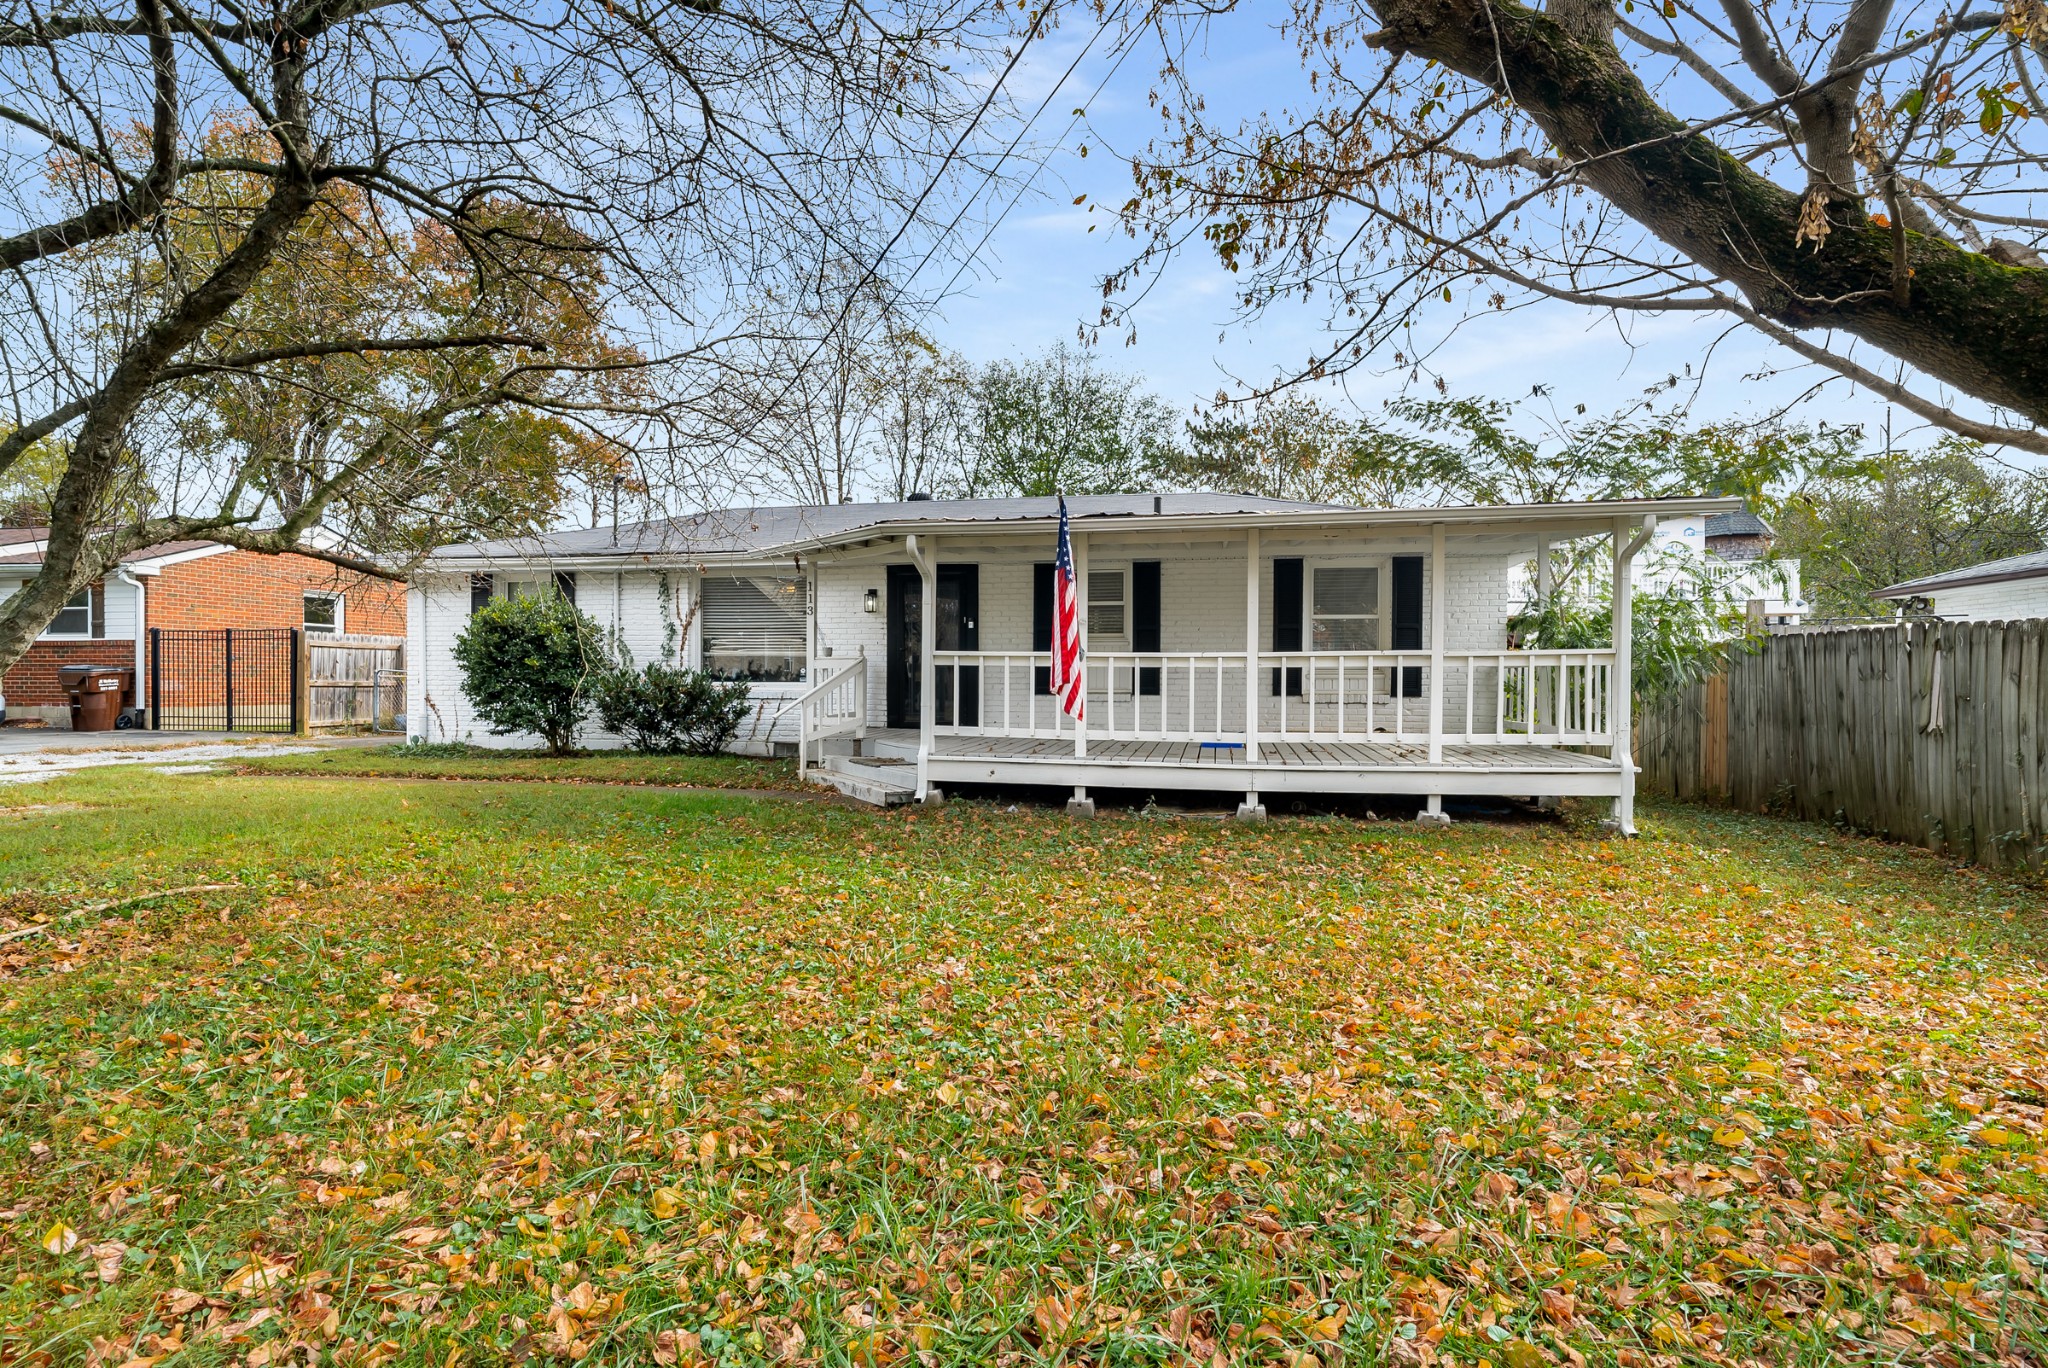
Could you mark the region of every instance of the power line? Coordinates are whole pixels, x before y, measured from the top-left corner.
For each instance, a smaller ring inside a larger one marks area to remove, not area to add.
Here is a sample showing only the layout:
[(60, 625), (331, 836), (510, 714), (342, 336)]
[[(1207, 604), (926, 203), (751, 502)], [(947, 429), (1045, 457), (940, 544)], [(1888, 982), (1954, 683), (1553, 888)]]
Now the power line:
[(807, 373), (830, 338), (843, 329), (861, 292), (874, 280), (892, 250), (914, 224), (925, 202), (936, 190), (965, 145), (994, 104), (1005, 83), (1016, 70), (1056, 6), (1050, 5), (1035, 14), (1022, 40), (966, 126), (956, 138), (924, 189), (917, 195), (898, 227), (849, 291), (833, 325), (827, 328), (769, 405), (737, 437), (742, 440), (749, 436), (765, 415), (779, 407), (801, 376)]
[[(1027, 181), (1020, 185), (1018, 192), (990, 225), (972, 251), (968, 253), (938, 296), (942, 299), (948, 295), (964, 273), (986, 247), (994, 234), (1022, 200), (1031, 183)], [(1115, 60), (1086, 100), (1078, 108), (1058, 137), (1062, 142), (1084, 116), (1084, 112), (1102, 92), (1119, 71), (1124, 61), (1134, 49), (1138, 27), (1134, 26), (1129, 31), (1129, 37), (1119, 45), (1120, 51), (1114, 52)], [(1066, 76), (1062, 77), (1061, 84), (1053, 89), (1055, 94), (1082, 59), (1077, 57), (1075, 63), (1070, 65)], [(1050, 157), (1040, 159), (1036, 164), (1038, 170), (1042, 171)], [(1039, 114), (1050, 103), (1051, 95), (1040, 106)], [(1086, 48), (1081, 56), (1086, 56)], [(1097, 29), (1097, 37), (1101, 30)]]

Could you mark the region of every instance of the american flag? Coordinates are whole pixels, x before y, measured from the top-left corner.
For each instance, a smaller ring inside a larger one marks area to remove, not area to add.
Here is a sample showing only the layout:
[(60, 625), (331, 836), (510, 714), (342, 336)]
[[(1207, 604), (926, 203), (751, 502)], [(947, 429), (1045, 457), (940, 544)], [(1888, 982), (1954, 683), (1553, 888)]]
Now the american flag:
[(1059, 519), (1057, 553), (1054, 568), (1054, 609), (1050, 688), (1061, 703), (1062, 710), (1079, 721), (1084, 718), (1085, 697), (1082, 634), (1074, 563), (1072, 555), (1067, 506), (1062, 496), (1059, 501)]

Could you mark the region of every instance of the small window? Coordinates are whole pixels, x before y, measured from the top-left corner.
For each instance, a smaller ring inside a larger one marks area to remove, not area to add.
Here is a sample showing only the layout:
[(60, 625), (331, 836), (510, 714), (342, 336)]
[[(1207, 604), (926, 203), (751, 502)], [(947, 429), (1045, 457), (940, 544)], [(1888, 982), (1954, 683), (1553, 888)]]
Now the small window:
[(1379, 568), (1368, 566), (1316, 567), (1313, 574), (1313, 594), (1311, 608), (1311, 648), (1319, 652), (1371, 651), (1380, 649)]
[(342, 631), (342, 598), (339, 594), (319, 593), (308, 593), (303, 596), (303, 628), (308, 634), (335, 635)]
[(1122, 638), (1126, 635), (1127, 607), (1124, 573), (1120, 570), (1090, 570), (1088, 574), (1088, 633), (1091, 639), (1097, 636)]
[(799, 577), (746, 576), (742, 577), (708, 577), (702, 582), (701, 609), (704, 669), (718, 679), (758, 682), (794, 682), (804, 680), (807, 660), (807, 593), (805, 580)]
[(556, 592), (556, 585), (551, 577), (507, 577), (499, 577), (497, 584), (497, 596), (506, 599), (537, 598)]
[(51, 637), (70, 637), (89, 638), (92, 633), (92, 595), (89, 587), (70, 598), (53, 618), (42, 634)]

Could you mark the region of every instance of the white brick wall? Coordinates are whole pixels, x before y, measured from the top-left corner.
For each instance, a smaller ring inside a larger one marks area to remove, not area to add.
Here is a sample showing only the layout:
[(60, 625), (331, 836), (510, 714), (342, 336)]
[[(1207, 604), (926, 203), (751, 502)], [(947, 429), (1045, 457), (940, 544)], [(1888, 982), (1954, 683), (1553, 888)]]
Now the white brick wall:
[[(470, 617), (471, 593), (468, 575), (416, 576), (408, 594), (407, 733), (427, 741), (459, 740), (487, 746), (526, 748), (541, 744), (531, 734), (491, 735), (487, 724), (472, 715), (454, 655), (454, 643)], [(577, 605), (609, 635), (615, 634), (638, 664), (661, 658), (669, 621), (676, 624), (678, 645), (695, 591), (695, 573), (678, 569), (667, 573), (667, 590), (675, 605), (665, 614), (662, 574), (636, 569), (623, 572), (580, 572), (577, 581)], [(585, 729), (581, 744), (599, 748), (619, 745), (618, 739), (593, 727)]]
[[(1149, 543), (1103, 537), (1083, 548), (1084, 569), (1128, 569), (1133, 560), (1162, 560), (1162, 648), (1167, 652), (1242, 653), (1245, 643), (1245, 567), (1243, 542), (1174, 540)], [(470, 593), (467, 575), (416, 578), (409, 599), (408, 733), (416, 737), (510, 747), (538, 745), (532, 736), (495, 737), (469, 712), (452, 643), (468, 621)], [(899, 544), (825, 556), (809, 565), (815, 608), (812, 665), (837, 669), (864, 650), (869, 659), (871, 724), (886, 723), (886, 566), (909, 561)], [(1007, 539), (957, 539), (939, 545), (938, 562), (980, 566), (979, 643), (983, 651), (1031, 651), (1032, 565), (1050, 558), (1050, 546)], [(1447, 650), (1490, 650), (1506, 646), (1508, 555), (1458, 546), (1454, 537), (1448, 550)], [(578, 574), (578, 606), (621, 639), (639, 663), (660, 657), (665, 634), (659, 572), (639, 569), (617, 573), (585, 571)], [(1377, 561), (1395, 554), (1424, 554), (1425, 648), (1429, 639), (1431, 579), (1426, 536), (1341, 543), (1328, 539), (1263, 539), (1258, 646), (1267, 650), (1272, 639), (1272, 558), (1300, 555), (1312, 569), (1318, 563)], [(752, 690), (753, 710), (740, 735), (739, 749), (758, 752), (795, 741), (795, 714), (773, 721), (774, 714), (807, 686), (763, 683)], [(675, 622), (689, 624), (683, 659), (699, 662), (699, 635), (689, 609), (696, 596), (696, 573), (681, 568), (667, 572)], [(1242, 727), (1242, 674), (1227, 679), (1224, 728)], [(1426, 699), (1406, 700), (1410, 730), (1426, 727)], [(1165, 705), (1184, 716), (1185, 692), (1170, 686)], [(1020, 711), (1029, 692), (1020, 668), (1012, 695)], [(1125, 639), (1090, 644), (1096, 652), (1129, 650)], [(591, 729), (582, 743), (602, 747), (618, 741)], [(882, 612), (866, 613), (863, 606), (868, 589), (876, 591)], [(1279, 701), (1262, 695), (1262, 712), (1277, 721)], [(788, 574), (788, 562), (761, 566), (761, 573)], [(1462, 671), (1451, 671), (1445, 682), (1462, 691)], [(1213, 713), (1213, 703), (1196, 717), (1204, 726)], [(1198, 700), (1214, 697), (1205, 680)]]

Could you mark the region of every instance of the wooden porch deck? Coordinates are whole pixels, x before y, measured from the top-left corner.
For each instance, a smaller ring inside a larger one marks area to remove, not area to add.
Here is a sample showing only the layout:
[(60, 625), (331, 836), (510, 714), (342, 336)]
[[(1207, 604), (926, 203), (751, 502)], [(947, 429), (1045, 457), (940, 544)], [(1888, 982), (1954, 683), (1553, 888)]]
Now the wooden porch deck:
[[(1464, 770), (1480, 772), (1613, 771), (1613, 762), (1605, 757), (1543, 746), (1444, 745), (1441, 760), (1432, 767), (1426, 743), (1261, 739), (1258, 769), (1367, 771)], [(933, 759), (1032, 763), (1191, 767), (1225, 771), (1248, 768), (1243, 748), (1194, 742), (1090, 739), (1086, 759), (1076, 759), (1070, 738), (999, 738), (941, 735), (934, 738)], [(870, 729), (870, 748), (914, 755), (920, 735), (911, 729)]]

